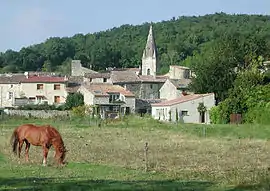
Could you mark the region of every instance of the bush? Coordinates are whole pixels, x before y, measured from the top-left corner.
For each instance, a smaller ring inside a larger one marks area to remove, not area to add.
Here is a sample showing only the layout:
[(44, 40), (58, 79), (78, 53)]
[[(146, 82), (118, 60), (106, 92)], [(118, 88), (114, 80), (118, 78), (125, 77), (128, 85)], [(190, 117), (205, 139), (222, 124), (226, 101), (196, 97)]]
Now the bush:
[(253, 108), (250, 108), (248, 111), (244, 116), (244, 121), (247, 123), (267, 124), (270, 124), (270, 103), (265, 104), (261, 103), (263, 104), (259, 104)]
[(87, 105), (80, 105), (82, 106), (73, 107), (72, 110), (72, 114), (77, 117), (84, 117), (92, 114), (92, 107)]
[(229, 123), (230, 119), (230, 115), (232, 111), (232, 109), (230, 103), (230, 99), (227, 98), (227, 99), (222, 102), (221, 101), (218, 105), (211, 108), (209, 114), (210, 112), (210, 117), (211, 123), (216, 124), (225, 124)]
[(73, 109), (71, 108), (76, 107), (84, 105), (84, 97), (81, 93), (77, 92), (76, 93), (70, 94), (68, 94), (65, 105), (66, 110), (67, 109)]

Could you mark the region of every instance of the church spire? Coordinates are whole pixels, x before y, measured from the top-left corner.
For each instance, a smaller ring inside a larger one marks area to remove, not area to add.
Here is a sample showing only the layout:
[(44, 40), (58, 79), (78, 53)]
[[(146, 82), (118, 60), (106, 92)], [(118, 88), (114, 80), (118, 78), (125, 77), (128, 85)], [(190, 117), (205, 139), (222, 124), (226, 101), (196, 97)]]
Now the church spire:
[(153, 34), (153, 28), (151, 23), (147, 39), (147, 42), (144, 50), (143, 55), (144, 58), (149, 57), (156, 58), (156, 52), (157, 54), (156, 46)]
[(152, 24), (151, 23), (149, 31), (145, 48), (143, 52), (142, 61), (142, 70), (141, 68), (142, 75), (150, 75), (155, 77), (158, 69), (159, 69), (158, 61), (157, 56), (157, 50), (154, 37)]

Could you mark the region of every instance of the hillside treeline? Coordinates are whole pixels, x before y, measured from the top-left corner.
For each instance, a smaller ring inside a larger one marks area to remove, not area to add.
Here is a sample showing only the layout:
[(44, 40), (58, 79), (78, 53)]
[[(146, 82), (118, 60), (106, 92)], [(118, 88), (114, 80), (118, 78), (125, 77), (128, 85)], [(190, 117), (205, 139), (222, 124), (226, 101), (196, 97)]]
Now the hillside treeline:
[[(80, 59), (85, 66), (92, 66), (93, 69), (98, 70), (113, 66), (118, 67), (133, 67), (141, 64), (142, 51), (145, 45), (150, 23), (134, 26), (130, 25), (125, 25), (105, 31), (85, 35), (81, 34), (76, 34), (72, 37), (68, 38), (66, 37), (62, 38), (56, 37), (50, 38), (42, 43), (23, 48), (18, 52), (12, 50), (8, 50), (0, 55), (0, 64), (1, 72), (37, 71), (38, 70), (61, 71), (68, 66), (68, 60), (73, 59)], [(193, 55), (195, 51), (200, 51), (201, 47), (212, 41), (217, 40), (225, 34), (234, 34), (241, 41), (249, 41), (245, 44), (250, 47), (250, 51), (266, 54), (265, 49), (259, 50), (256, 48), (261, 48), (260, 41), (263, 41), (269, 48), (270, 40), (270, 27), (269, 16), (252, 15), (230, 15), (223, 13), (217, 13), (215, 14), (195, 17), (188, 17), (184, 16), (153, 24), (159, 56), (162, 67), (160, 73), (167, 72), (169, 64), (179, 64), (188, 57)]]

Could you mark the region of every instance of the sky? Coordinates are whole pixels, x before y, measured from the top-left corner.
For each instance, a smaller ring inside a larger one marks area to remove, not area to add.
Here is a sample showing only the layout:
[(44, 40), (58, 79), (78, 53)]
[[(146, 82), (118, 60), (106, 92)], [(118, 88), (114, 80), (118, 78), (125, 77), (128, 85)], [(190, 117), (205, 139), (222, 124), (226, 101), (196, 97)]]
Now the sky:
[(72, 36), (78, 33), (84, 33), (82, 34), (97, 32), (126, 24), (131, 24), (135, 25), (147, 22), (157, 22), (165, 20), (169, 20), (173, 17), (212, 14), (218, 12), (224, 12), (230, 14), (257, 14), (270, 15), (270, 0), (132, 0), (77, 0), (75, 1), (61, 0), (1, 0), (0, 7), (0, 22), (1, 26), (0, 33), (0, 52), (4, 52), (8, 49), (19, 51), (23, 47), (42, 42), (51, 37), (56, 37)]

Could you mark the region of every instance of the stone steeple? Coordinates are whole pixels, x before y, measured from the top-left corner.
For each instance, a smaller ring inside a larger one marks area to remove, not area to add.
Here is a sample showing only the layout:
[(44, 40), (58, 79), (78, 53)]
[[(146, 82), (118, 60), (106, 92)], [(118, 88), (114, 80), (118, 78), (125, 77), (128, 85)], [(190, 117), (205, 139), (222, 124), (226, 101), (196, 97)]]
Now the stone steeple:
[(156, 73), (158, 69), (157, 52), (157, 50), (153, 33), (153, 28), (151, 24), (149, 31), (145, 48), (143, 52), (142, 61), (142, 75), (149, 75), (156, 76)]

